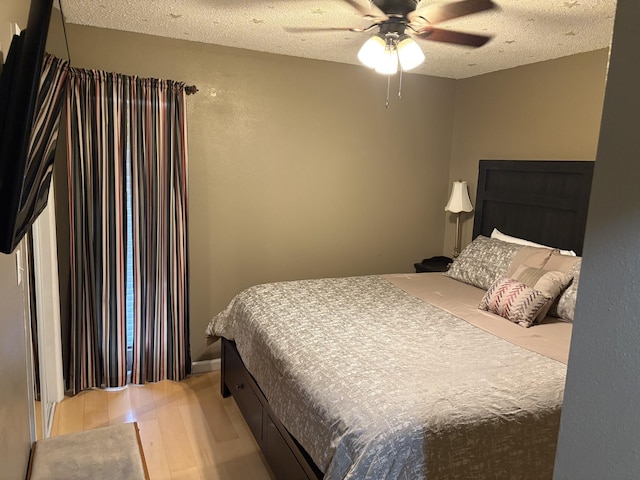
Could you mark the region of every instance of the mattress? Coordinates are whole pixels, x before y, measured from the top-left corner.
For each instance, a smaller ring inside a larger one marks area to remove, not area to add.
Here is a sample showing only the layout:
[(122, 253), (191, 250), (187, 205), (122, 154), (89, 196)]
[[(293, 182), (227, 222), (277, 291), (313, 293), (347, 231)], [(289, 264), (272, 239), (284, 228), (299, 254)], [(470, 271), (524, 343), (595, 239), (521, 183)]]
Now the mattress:
[(239, 293), (225, 310), (211, 321), (207, 333), (234, 340), (248, 371), (253, 375), (280, 421), (298, 441), (328, 479), (545, 478), (551, 478), (563, 395), (570, 324), (553, 322), (525, 329), (486, 312), (477, 315), (477, 306), (483, 291), (435, 273), (308, 280), (258, 285)]

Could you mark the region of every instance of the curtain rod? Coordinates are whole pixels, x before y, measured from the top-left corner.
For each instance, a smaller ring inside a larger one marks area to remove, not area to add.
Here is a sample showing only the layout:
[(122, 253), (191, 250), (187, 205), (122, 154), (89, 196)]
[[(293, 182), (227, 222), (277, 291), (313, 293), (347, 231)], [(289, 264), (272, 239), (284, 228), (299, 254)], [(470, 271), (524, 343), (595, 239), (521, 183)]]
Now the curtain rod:
[(185, 92), (187, 95), (191, 95), (196, 93), (199, 91), (197, 87), (195, 85), (191, 85), (189, 86), (185, 86), (184, 88)]

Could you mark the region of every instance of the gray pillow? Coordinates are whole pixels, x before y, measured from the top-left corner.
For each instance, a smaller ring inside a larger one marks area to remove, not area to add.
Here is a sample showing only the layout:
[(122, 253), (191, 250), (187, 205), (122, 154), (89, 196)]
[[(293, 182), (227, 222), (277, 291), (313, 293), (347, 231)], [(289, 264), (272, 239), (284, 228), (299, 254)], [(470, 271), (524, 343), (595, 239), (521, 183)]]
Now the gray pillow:
[(507, 271), (517, 253), (525, 246), (485, 237), (480, 235), (467, 246), (463, 250), (444, 275), (486, 290), (500, 277), (506, 276)]
[(562, 292), (558, 299), (556, 313), (558, 317), (573, 322), (574, 320), (576, 300), (579, 283), (579, 277), (581, 265), (581, 259), (579, 259), (569, 271), (568, 274), (573, 277), (572, 281), (563, 293)]
[(559, 296), (553, 304), (548, 314), (552, 316), (558, 317), (564, 320), (574, 322), (575, 305), (579, 283), (579, 278), (582, 258), (563, 255), (554, 252), (545, 265), (543, 269), (564, 272), (573, 278), (570, 284)]

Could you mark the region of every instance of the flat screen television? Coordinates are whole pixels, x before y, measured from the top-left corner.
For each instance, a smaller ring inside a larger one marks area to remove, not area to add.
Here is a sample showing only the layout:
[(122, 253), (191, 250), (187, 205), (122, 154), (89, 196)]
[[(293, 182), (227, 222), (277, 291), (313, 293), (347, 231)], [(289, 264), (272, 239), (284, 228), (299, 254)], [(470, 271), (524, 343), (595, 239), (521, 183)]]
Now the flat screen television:
[[(50, 186), (60, 110), (46, 118), (47, 126), (37, 129), (39, 136), (45, 131), (49, 138), (35, 138), (34, 120), (38, 117), (40, 83), (53, 0), (31, 0), (26, 29), (13, 38), (0, 78), (0, 253), (12, 253), (46, 205)], [(41, 148), (33, 145), (46, 146)]]

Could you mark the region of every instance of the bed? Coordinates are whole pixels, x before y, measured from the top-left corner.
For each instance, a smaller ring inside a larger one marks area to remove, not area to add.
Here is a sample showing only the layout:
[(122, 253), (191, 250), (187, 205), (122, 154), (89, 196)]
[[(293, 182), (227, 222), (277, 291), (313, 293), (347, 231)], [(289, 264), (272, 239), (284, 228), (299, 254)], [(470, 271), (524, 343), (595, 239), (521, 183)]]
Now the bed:
[[(283, 282), (254, 286), (238, 294), (224, 311), (213, 319), (206, 331), (210, 338), (222, 337), (222, 396), (233, 395), (277, 479), (328, 479), (551, 478), (552, 474), (579, 270), (593, 162), (511, 161), (480, 160), (473, 239), (446, 273), (400, 274)], [(494, 229), (511, 236), (509, 242), (495, 236)], [(524, 245), (512, 237), (550, 246)], [(561, 254), (558, 249), (573, 251), (576, 256)]]

